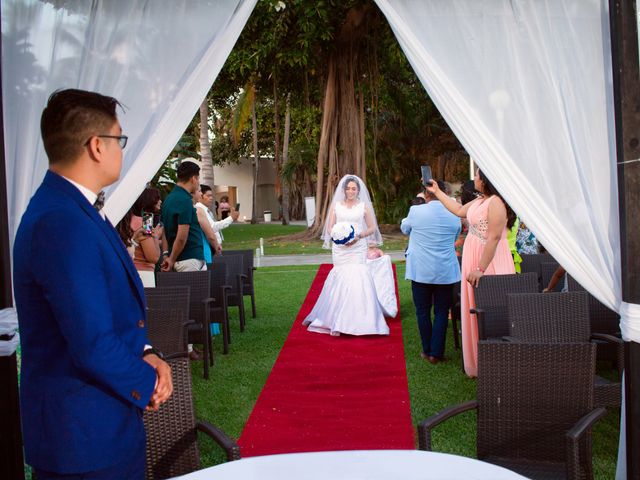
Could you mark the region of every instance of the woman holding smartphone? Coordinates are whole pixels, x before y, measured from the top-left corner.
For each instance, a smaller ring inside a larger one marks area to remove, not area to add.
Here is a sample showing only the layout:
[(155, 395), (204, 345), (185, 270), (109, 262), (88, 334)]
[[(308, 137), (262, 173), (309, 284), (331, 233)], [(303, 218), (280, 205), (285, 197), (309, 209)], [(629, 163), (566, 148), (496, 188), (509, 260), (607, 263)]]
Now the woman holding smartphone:
[(475, 307), (474, 287), (478, 286), (480, 280), (484, 275), (505, 274), (515, 274), (514, 265), (507, 239), (507, 230), (513, 226), (516, 217), (498, 192), (481, 171), (477, 168), (474, 179), (474, 187), (481, 194), (478, 198), (464, 205), (459, 204), (439, 189), (437, 183), (432, 181), (426, 187), (428, 191), (436, 195), (437, 199), (452, 213), (467, 220), (469, 229), (463, 245), (461, 275), (461, 305), (463, 352), (464, 364), (466, 374), (471, 377), (477, 377), (477, 355), (478, 331), (476, 318), (471, 316), (470, 309)]
[(116, 227), (123, 242), (131, 254), (137, 272), (148, 272), (152, 274), (141, 273), (141, 277), (145, 286), (155, 286), (148, 283), (154, 282), (153, 273), (166, 241), (162, 224), (155, 221), (160, 218), (160, 211), (161, 201), (159, 192), (156, 188), (146, 187), (129, 211)]

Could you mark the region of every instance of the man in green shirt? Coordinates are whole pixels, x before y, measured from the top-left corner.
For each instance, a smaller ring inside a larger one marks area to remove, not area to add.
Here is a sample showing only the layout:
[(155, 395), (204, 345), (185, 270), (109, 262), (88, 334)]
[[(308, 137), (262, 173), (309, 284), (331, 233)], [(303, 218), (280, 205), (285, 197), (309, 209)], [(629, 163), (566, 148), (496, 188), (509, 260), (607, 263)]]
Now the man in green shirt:
[(206, 270), (206, 264), (204, 259), (203, 236), (194, 205), (192, 195), (199, 187), (199, 177), (200, 169), (198, 165), (191, 161), (183, 161), (177, 168), (177, 184), (165, 200), (162, 206), (162, 218), (169, 247), (169, 254), (164, 260), (161, 267), (162, 271), (195, 271)]

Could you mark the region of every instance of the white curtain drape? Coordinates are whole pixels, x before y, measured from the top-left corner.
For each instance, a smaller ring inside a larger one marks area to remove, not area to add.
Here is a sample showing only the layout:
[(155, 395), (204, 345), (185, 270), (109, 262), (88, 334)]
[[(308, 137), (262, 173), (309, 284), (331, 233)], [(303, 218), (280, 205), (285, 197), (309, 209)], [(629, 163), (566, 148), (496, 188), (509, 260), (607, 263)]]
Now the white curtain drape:
[(122, 217), (174, 147), (216, 78), (255, 5), (257, 0), (132, 0), (117, 2), (104, 0), (70, 1), (7, 0), (2, 2), (2, 79), (10, 238), (12, 242), (23, 211), (47, 170), (47, 161), (39, 134), (40, 115), (50, 93), (59, 88), (80, 88), (117, 97), (127, 108), (125, 113), (118, 112), (124, 133), (129, 137), (120, 181), (107, 191), (106, 213), (114, 223)]
[(621, 311), (620, 252), (615, 144), (607, 2), (595, 0), (560, 0), (518, 1), (432, 0), (425, 2), (410, 0), (376, 0), (389, 21), (405, 53), (435, 104), (466, 149), (553, 256), (586, 288), (610, 308)]
[[(640, 341), (640, 306), (622, 303), (620, 247), (608, 5), (607, 0), (428, 0), (375, 0), (388, 20), (412, 66), (432, 99), (462, 144), (510, 204), (554, 257), (591, 293), (622, 316), (621, 329), (626, 340)], [(617, 475), (625, 474), (622, 461)], [(620, 453), (625, 452), (622, 439)]]

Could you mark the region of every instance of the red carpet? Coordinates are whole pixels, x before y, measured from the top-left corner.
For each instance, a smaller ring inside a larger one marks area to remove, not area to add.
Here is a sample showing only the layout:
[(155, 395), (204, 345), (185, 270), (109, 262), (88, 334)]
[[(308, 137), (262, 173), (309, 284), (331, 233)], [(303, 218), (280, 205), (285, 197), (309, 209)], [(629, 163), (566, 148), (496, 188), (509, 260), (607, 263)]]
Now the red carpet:
[(394, 319), (388, 319), (391, 335), (358, 337), (343, 335), (338, 337), (308, 332), (301, 323), (316, 302), (326, 278), (333, 265), (324, 265), (320, 267), (280, 354), (251, 414), (239, 441), (243, 457), (283, 453), (338, 450), (375, 449), (414, 449), (414, 439), (406, 374), (400, 314)]

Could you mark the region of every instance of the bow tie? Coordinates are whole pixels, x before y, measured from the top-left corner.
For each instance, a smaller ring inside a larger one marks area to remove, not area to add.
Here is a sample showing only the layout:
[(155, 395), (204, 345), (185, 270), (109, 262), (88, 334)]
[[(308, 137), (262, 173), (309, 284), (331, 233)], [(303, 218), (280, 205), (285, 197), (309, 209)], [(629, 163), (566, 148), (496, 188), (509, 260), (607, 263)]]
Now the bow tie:
[(94, 203), (93, 202), (93, 206), (98, 212), (103, 208), (105, 201), (105, 192), (101, 190), (98, 194), (96, 199)]

